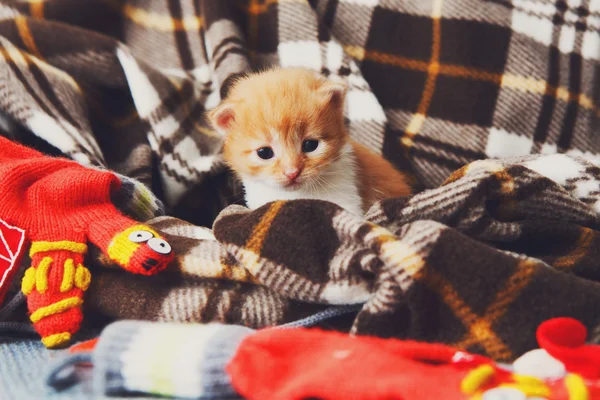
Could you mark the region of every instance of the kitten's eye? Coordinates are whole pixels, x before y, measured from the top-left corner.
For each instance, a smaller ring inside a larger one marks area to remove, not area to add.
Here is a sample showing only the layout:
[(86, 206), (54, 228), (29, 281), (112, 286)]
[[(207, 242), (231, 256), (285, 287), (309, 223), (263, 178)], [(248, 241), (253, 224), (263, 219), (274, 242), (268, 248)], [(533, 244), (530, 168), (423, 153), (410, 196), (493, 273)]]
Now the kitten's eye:
[(312, 152), (316, 150), (319, 144), (319, 141), (317, 140), (312, 140), (308, 139), (310, 140), (305, 140), (302, 144), (302, 151), (306, 153)]
[(262, 147), (257, 150), (257, 155), (262, 159), (266, 160), (271, 159), (274, 155), (273, 150), (269, 147)]

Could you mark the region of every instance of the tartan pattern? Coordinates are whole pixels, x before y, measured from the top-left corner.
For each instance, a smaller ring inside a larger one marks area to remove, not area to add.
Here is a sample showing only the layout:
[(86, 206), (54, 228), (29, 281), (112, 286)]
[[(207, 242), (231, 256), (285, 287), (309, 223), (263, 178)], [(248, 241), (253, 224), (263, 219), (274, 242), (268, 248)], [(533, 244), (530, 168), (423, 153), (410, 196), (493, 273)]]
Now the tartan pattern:
[(536, 155), (503, 160), (483, 160), (469, 164), (451, 175), (442, 186), (404, 199), (389, 199), (375, 205), (364, 220), (330, 203), (314, 200), (272, 202), (254, 211), (238, 205), (229, 206), (220, 215), (211, 231), (165, 215), (149, 222), (167, 238), (178, 255), (177, 267), (161, 276), (142, 280), (116, 269), (97, 269), (88, 302), (96, 311), (117, 318), (204, 322), (213, 321), (242, 324), (255, 328), (279, 324), (301, 318), (328, 305), (364, 304), (352, 322), (351, 333), (441, 342), (507, 362), (536, 347), (535, 329), (542, 321), (559, 316), (576, 317), (589, 327), (600, 326), (600, 313), (595, 305), (600, 298), (598, 258), (600, 254), (600, 168), (584, 160), (564, 155)]
[[(115, 200), (125, 211), (151, 223), (165, 234), (179, 256), (175, 268), (162, 276), (143, 280), (112, 269), (98, 269), (89, 292), (91, 308), (111, 317), (155, 320), (241, 323), (255, 328), (292, 321), (331, 304), (366, 304), (353, 323), (352, 332), (440, 341), (506, 361), (535, 346), (533, 333), (538, 322), (559, 315), (575, 316), (591, 327), (600, 323), (595, 307), (599, 180), (598, 164), (600, 160), (599, 119), (600, 0), (562, 1), (522, 0), (424, 0), (420, 1), (362, 0), (133, 1), (121, 0), (72, 0), (32, 1), (0, 0), (0, 113), (7, 117), (9, 137), (51, 153), (58, 152), (90, 166), (111, 168), (129, 180)], [(278, 65), (307, 67), (348, 83), (347, 124), (352, 136), (414, 177), (416, 187), (430, 188), (410, 198), (383, 201), (361, 220), (328, 203), (306, 201), (274, 203), (253, 212), (234, 204), (221, 213), (214, 225), (214, 233), (207, 229), (226, 206), (240, 202), (241, 189), (220, 161), (221, 141), (205, 121), (204, 112), (218, 104), (233, 78), (252, 70)], [(136, 185), (139, 180), (157, 197)]]

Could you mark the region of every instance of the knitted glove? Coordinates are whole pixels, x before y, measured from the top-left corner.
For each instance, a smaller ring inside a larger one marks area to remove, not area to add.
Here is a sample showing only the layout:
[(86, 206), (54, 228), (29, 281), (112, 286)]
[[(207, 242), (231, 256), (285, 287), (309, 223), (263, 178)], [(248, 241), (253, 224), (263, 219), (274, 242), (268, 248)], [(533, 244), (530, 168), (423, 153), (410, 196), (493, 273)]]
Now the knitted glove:
[(79, 330), (82, 318), (83, 294), (90, 284), (90, 271), (83, 265), (88, 241), (93, 243), (113, 261), (127, 270), (136, 274), (151, 275), (165, 268), (173, 258), (171, 247), (154, 229), (123, 216), (111, 203), (111, 194), (119, 188), (121, 183), (117, 176), (110, 172), (86, 168), (75, 162), (60, 158), (52, 158), (0, 137), (0, 218), (10, 224), (25, 230), (26, 237), (31, 243), (30, 253), (32, 264), (25, 274), (22, 284), (22, 290), (27, 296), (27, 302), (31, 321), (47, 347), (55, 347), (70, 341), (71, 335)]

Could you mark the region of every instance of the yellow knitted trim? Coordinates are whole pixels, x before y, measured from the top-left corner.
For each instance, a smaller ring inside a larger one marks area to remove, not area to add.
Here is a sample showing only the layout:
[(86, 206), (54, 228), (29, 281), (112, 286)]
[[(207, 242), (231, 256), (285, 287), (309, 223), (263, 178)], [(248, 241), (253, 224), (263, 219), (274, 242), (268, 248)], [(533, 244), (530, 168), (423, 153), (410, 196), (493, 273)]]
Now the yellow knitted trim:
[(60, 288), (60, 292), (66, 292), (72, 289), (74, 281), (75, 273), (75, 268), (73, 259), (68, 258), (64, 264), (63, 277)]
[(36, 269), (33, 267), (29, 267), (26, 271), (22, 280), (22, 286), (21, 290), (25, 295), (29, 295), (32, 291), (35, 286), (35, 281)]
[(512, 383), (502, 384), (498, 387), (505, 387), (517, 389), (523, 393), (527, 396), (527, 398), (533, 397), (540, 398), (546, 398), (551, 395), (551, 391), (549, 387), (543, 383), (525, 383), (521, 382), (519, 383)]
[(565, 385), (567, 389), (569, 396), (569, 400), (589, 400), (589, 393), (583, 379), (579, 375), (575, 374), (568, 374), (564, 379)]
[(81, 264), (78, 264), (75, 274), (75, 285), (84, 291), (87, 290), (91, 282), (91, 275), (90, 271), (86, 267)]
[(462, 381), (460, 387), (462, 392), (466, 394), (472, 394), (476, 393), (481, 386), (491, 378), (494, 374), (494, 368), (489, 365), (482, 365), (469, 372)]
[(44, 257), (39, 264), (36, 269), (36, 273), (35, 277), (36, 287), (39, 293), (45, 293), (48, 288), (48, 271), (54, 260), (50, 257)]
[(67, 332), (66, 332), (55, 334), (42, 338), (42, 343), (48, 348), (56, 347), (61, 345), (71, 340), (71, 334)]
[(544, 381), (538, 378), (533, 376), (517, 374), (512, 374), (512, 378), (515, 382), (527, 385), (543, 385)]
[(46, 242), (48, 241), (40, 241), (36, 242), (32, 242), (30, 250), (30, 257), (40, 252), (44, 252), (56, 250), (65, 250), (80, 254), (85, 254), (87, 251), (87, 245), (83, 243), (68, 241)]
[(31, 314), (30, 319), (33, 323), (35, 323), (46, 317), (63, 312), (71, 308), (80, 306), (83, 302), (82, 298), (76, 297), (71, 297), (59, 301), (55, 303), (45, 307), (40, 308)]

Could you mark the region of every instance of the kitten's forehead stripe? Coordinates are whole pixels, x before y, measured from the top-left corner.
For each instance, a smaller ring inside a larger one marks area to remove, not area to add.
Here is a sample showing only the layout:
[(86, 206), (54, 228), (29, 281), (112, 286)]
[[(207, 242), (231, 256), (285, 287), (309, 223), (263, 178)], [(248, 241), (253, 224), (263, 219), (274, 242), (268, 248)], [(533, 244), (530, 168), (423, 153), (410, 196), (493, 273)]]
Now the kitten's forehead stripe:
[(301, 120), (297, 122), (296, 130), (298, 134), (303, 136), (304, 135), (307, 133), (308, 125), (309, 124), (305, 121)]

